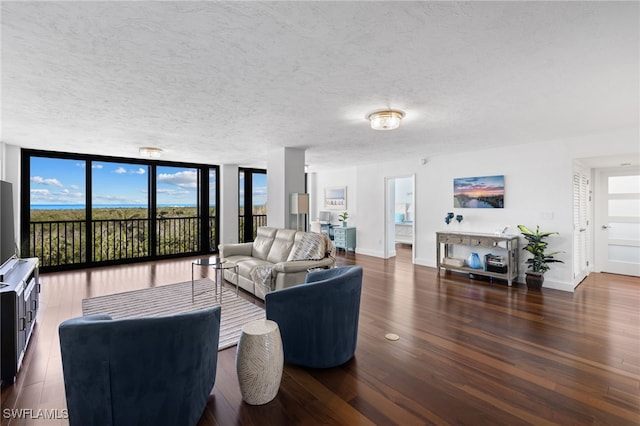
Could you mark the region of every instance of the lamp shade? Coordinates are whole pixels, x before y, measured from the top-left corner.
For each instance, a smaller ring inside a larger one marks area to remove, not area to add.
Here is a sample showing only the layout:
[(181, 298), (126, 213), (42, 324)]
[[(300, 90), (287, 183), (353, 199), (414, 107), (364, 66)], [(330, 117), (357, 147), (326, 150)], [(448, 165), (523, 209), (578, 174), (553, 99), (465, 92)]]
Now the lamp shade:
[(309, 194), (303, 193), (291, 193), (290, 196), (290, 214), (309, 214)]

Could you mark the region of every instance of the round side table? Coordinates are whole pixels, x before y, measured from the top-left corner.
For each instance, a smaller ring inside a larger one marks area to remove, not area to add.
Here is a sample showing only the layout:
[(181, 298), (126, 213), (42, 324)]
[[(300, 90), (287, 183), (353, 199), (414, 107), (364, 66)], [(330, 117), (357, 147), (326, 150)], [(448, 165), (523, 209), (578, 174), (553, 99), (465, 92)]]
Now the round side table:
[(245, 402), (252, 405), (260, 405), (268, 403), (276, 397), (281, 381), (284, 362), (283, 346), (279, 329), (276, 322), (269, 320), (258, 320), (250, 322), (243, 326), (237, 349), (236, 362), (236, 369), (242, 397)]

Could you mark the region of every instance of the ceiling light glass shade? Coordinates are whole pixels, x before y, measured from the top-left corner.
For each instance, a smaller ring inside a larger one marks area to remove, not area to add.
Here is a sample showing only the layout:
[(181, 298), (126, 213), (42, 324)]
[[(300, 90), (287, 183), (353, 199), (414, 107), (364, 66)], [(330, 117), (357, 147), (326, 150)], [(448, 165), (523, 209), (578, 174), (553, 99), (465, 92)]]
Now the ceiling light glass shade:
[(159, 148), (153, 147), (143, 147), (139, 148), (139, 154), (144, 157), (151, 158), (158, 158), (163, 152), (163, 150)]
[(405, 115), (403, 112), (395, 110), (387, 110), (375, 112), (369, 115), (369, 119), (371, 124), (371, 128), (375, 130), (392, 130), (398, 128), (400, 124), (401, 120)]

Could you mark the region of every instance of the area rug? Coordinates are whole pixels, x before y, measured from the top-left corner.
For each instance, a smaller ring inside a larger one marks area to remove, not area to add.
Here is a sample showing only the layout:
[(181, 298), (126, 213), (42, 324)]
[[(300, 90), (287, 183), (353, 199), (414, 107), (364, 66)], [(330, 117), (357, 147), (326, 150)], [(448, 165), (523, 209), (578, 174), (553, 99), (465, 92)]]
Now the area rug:
[[(126, 318), (162, 316), (200, 309), (211, 306), (220, 305), (220, 300), (214, 298), (214, 282), (206, 277), (195, 281), (195, 299), (192, 303), (192, 290), (191, 281), (90, 298), (82, 300), (82, 311), (84, 316), (99, 313), (108, 313), (113, 319)], [(265, 311), (260, 307), (235, 294), (235, 290), (224, 288), (222, 297), (221, 322), (219, 345), (220, 350), (236, 345), (239, 339), (243, 325), (254, 320), (265, 319)]]

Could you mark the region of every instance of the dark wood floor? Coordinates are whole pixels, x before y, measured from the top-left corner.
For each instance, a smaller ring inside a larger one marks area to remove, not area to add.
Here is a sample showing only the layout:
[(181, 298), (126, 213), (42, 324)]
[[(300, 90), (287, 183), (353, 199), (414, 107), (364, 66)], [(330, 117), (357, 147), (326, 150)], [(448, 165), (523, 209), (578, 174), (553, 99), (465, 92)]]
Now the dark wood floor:
[[(250, 406), (242, 402), (235, 372), (235, 347), (219, 352), (217, 380), (200, 425), (379, 424), (454, 424), (477, 425), (487, 424), (640, 425), (640, 279), (606, 274), (592, 274), (572, 293), (546, 289), (534, 293), (521, 286), (508, 287), (504, 284), (472, 280), (463, 274), (437, 275), (434, 269), (410, 264), (410, 250), (399, 250), (397, 259), (386, 260), (354, 254), (339, 255), (338, 264), (361, 264), (365, 269), (358, 346), (355, 358), (341, 367), (316, 371), (286, 365), (277, 399), (263, 406)], [(1, 391), (3, 414), (5, 408), (62, 409), (65, 403), (57, 330), (59, 322), (81, 314), (82, 298), (187, 280), (190, 276), (190, 259), (176, 260), (64, 273), (42, 274), (42, 303), (37, 325), (22, 369), (15, 384)], [(2, 424), (66, 424), (66, 421), (8, 421), (3, 415)], [(394, 343), (383, 338), (387, 332), (401, 335)]]

